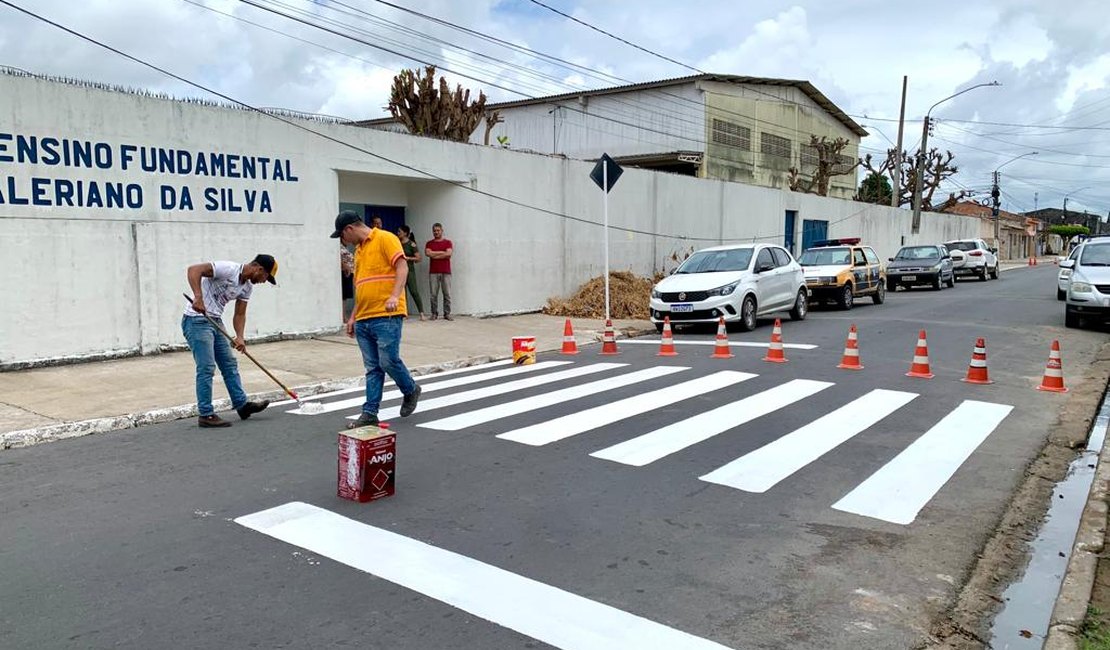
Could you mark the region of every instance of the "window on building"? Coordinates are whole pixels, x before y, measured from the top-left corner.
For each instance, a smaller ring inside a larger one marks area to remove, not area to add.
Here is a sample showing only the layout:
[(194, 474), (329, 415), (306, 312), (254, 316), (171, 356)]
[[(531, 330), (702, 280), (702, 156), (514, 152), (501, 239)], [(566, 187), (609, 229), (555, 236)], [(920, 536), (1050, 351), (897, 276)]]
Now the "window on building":
[(800, 161), (803, 166), (808, 166), (817, 167), (819, 160), (819, 154), (816, 146), (802, 144), (804, 145), (800, 145)]
[(791, 141), (792, 140), (764, 132), (761, 135), (761, 154), (787, 158), (791, 158)]
[(844, 174), (849, 173), (855, 164), (855, 160), (853, 157), (841, 154), (836, 155), (836, 161), (832, 167), (832, 172), (834, 175), (839, 174)]
[(751, 151), (751, 131), (750, 129), (728, 121), (719, 119), (712, 119), (712, 142), (718, 144), (734, 147), (746, 151)]

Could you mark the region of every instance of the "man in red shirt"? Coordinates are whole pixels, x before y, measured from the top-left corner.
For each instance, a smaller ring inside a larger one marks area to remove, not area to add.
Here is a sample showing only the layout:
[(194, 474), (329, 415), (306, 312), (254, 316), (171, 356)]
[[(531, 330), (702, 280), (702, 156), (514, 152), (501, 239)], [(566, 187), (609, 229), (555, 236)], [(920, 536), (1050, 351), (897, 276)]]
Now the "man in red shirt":
[(443, 298), (443, 311), (445, 320), (451, 321), (451, 270), (450, 259), (453, 253), (452, 242), (444, 237), (442, 224), (436, 222), (433, 226), (433, 239), (426, 243), (425, 252), (430, 261), (429, 273), (431, 289), (431, 320), (437, 320), (438, 314), (439, 296), (442, 291)]

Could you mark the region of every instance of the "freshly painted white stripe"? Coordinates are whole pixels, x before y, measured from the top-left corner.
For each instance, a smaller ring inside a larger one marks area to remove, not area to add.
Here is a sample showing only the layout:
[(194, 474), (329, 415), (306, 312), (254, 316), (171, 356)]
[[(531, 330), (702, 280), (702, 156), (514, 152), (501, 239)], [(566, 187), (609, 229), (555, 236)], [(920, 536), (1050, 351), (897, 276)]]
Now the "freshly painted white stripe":
[[(725, 646), (456, 553), (389, 531), (374, 527), (304, 503), (294, 502), (238, 518), (234, 522), (247, 528), (395, 584), (563, 650), (610, 650), (616, 648), (666, 648), (697, 650), (728, 650)], [(397, 609), (406, 607), (401, 601), (394, 601)]]
[[(414, 376), (415, 379), (434, 380), (442, 377), (471, 372), (483, 371), (489, 368), (508, 365), (513, 363), (512, 359), (506, 359), (497, 361), (432, 373), (418, 377)], [(365, 387), (361, 385), (348, 388), (305, 396), (301, 401), (315, 401), (355, 393), (364, 392)], [(271, 403), (271, 407), (283, 406), (296, 403), (296, 400), (288, 399)], [(384, 386), (394, 386), (393, 380), (386, 380)]]
[(955, 473), (971, 454), (1007, 416), (1014, 407), (1007, 405), (965, 400), (927, 432), (834, 505), (834, 509), (905, 525), (912, 523), (920, 511)]
[(810, 423), (701, 477), (702, 480), (751, 492), (763, 492), (895, 411), (918, 396), (913, 393), (876, 389), (842, 407)]
[[(443, 381), (430, 382), (426, 384), (421, 383), (422, 391), (427, 392), (433, 392), (517, 375), (567, 365), (572, 362), (566, 361), (545, 361), (529, 365), (508, 367), (504, 369), (459, 377)], [(358, 407), (362, 405), (365, 401), (364, 395), (354, 398), (324, 403), (323, 410), (312, 413), (302, 413), (300, 409), (293, 409), (286, 412), (301, 415), (318, 415)], [(393, 390), (383, 393), (382, 402), (403, 397), (401, 390)], [(365, 393), (365, 387), (360, 392)]]
[(498, 435), (496, 437), (535, 446), (541, 446), (591, 430), (623, 419), (695, 397), (699, 395), (744, 381), (753, 376), (749, 374), (735, 371), (721, 371), (713, 374), (597, 407)]
[[(597, 363), (588, 365), (578, 366), (569, 369), (534, 377), (527, 378), (449, 395), (433, 399), (420, 401), (418, 409), (421, 413), (436, 409), (443, 408), (471, 401), (536, 387), (622, 367), (628, 364), (618, 363)], [(379, 410), (378, 418), (383, 421), (396, 418), (400, 415), (400, 407), (396, 406)], [(348, 417), (348, 419), (358, 419), (359, 413)]]
[[(765, 348), (769, 347), (769, 343), (749, 342), (728, 342), (731, 347), (742, 347)], [(676, 340), (672, 342), (677, 345), (696, 345), (713, 346), (717, 345), (717, 341), (698, 341)], [(631, 339), (621, 340), (621, 345), (630, 344), (659, 345), (660, 340)], [(791, 343), (789, 344), (783, 344), (783, 348), (789, 349), (810, 350), (815, 349), (819, 346), (811, 344), (801, 344)]]
[(475, 410), (450, 417), (418, 425), (422, 427), (446, 431), (454, 431), (491, 421), (531, 411), (579, 398), (600, 394), (607, 391), (660, 377), (689, 369), (685, 367), (671, 366), (657, 366), (630, 373), (563, 389), (548, 393)]
[(827, 382), (797, 379), (751, 396), (694, 416), (651, 432), (590, 454), (594, 457), (634, 466), (643, 466), (669, 455), (792, 404), (833, 385)]

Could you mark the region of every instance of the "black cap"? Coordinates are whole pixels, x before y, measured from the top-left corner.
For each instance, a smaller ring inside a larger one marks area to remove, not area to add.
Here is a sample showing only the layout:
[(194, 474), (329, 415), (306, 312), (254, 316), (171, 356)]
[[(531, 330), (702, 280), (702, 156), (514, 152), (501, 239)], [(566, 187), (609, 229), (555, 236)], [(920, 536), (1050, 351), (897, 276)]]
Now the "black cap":
[(346, 210), (341, 212), (340, 212), (335, 221), (335, 231), (329, 236), (332, 238), (339, 238), (343, 230), (349, 225), (363, 222), (362, 218), (357, 215), (354, 211)]
[(276, 279), (275, 279), (278, 268), (278, 264), (273, 256), (266, 254), (259, 254), (252, 261), (262, 267), (268, 274), (267, 282), (276, 285)]

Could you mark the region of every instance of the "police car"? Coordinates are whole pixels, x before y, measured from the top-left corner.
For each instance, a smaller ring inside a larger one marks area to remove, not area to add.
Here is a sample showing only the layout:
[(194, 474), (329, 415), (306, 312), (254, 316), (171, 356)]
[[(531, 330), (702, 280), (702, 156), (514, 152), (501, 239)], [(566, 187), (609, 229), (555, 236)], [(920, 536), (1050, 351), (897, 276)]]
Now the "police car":
[(886, 273), (877, 254), (868, 246), (861, 246), (859, 238), (845, 238), (819, 241), (805, 251), (799, 259), (813, 301), (834, 300), (842, 309), (851, 309), (856, 298), (870, 296), (875, 304), (881, 304), (885, 301), (886, 287)]

